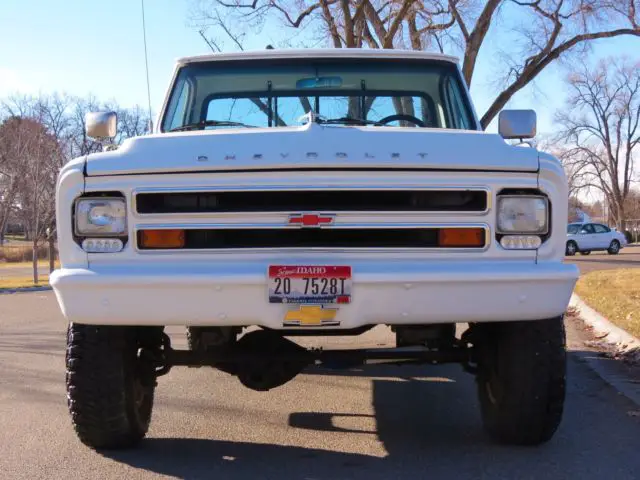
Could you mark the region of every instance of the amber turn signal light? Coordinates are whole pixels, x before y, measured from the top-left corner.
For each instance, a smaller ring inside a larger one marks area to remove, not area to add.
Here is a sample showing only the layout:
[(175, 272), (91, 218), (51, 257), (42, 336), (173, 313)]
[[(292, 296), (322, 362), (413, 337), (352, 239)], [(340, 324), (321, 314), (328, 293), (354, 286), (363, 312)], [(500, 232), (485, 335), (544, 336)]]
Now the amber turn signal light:
[(181, 229), (161, 229), (157, 230), (142, 230), (139, 237), (140, 247), (150, 249), (168, 249), (183, 248), (185, 244), (185, 231)]
[(467, 247), (483, 247), (485, 244), (485, 230), (482, 228), (441, 228), (438, 233), (438, 242), (440, 247), (454, 247), (458, 248)]

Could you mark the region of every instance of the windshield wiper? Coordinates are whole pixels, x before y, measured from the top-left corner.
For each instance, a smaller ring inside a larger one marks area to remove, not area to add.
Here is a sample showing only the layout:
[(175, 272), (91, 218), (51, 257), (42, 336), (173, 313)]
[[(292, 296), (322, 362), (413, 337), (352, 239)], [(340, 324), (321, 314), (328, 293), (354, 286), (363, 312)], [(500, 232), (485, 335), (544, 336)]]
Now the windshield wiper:
[(335, 124), (358, 125), (376, 125), (378, 122), (359, 118), (349, 117), (345, 117), (328, 119), (324, 119), (320, 117), (316, 119), (317, 123), (324, 124)]
[(203, 129), (209, 126), (234, 126), (252, 128), (256, 128), (255, 126), (246, 124), (239, 122), (229, 121), (209, 120), (206, 120), (195, 123), (188, 124), (169, 130), (171, 132), (184, 131), (188, 130)]

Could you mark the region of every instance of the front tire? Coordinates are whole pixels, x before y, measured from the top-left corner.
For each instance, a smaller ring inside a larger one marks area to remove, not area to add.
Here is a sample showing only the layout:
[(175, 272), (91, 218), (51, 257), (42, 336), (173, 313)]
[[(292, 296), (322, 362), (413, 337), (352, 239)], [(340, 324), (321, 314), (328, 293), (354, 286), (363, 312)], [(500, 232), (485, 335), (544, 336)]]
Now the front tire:
[(135, 327), (123, 327), (71, 324), (68, 329), (66, 359), (66, 379), (68, 406), (76, 433), (82, 443), (95, 449), (115, 449), (131, 447), (139, 442), (147, 433), (152, 412), (156, 382), (155, 367), (138, 356), (141, 344), (140, 333)]
[(565, 331), (562, 317), (545, 320), (481, 324), (474, 327), (478, 329), (477, 351), (478, 369), (477, 383), (482, 417), (485, 429), (493, 439), (501, 443), (517, 445), (538, 445), (551, 439), (561, 421), (565, 395), (566, 373)]
[(578, 250), (578, 247), (575, 241), (568, 241), (566, 245), (566, 250), (565, 252), (567, 256), (574, 256)]
[(620, 250), (620, 242), (617, 240), (613, 240), (610, 245), (607, 251), (608, 251), (609, 254), (614, 255), (618, 254)]

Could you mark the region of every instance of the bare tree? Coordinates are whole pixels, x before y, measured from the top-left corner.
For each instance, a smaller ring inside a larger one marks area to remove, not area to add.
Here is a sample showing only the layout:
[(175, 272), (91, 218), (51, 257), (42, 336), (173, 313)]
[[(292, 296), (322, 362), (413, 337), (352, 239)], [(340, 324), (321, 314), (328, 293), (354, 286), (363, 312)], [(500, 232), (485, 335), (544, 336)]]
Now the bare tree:
[(6, 202), (3, 206), (2, 227), (6, 224), (10, 209), (15, 209), (17, 214), (22, 218), (28, 237), (32, 240), (34, 284), (38, 282), (37, 266), (39, 241), (48, 225), (53, 222), (55, 181), (61, 162), (61, 152), (55, 137), (47, 131), (44, 125), (34, 118), (26, 117), (11, 117), (2, 124), (2, 155), (6, 168), (3, 172), (7, 178)]
[(147, 133), (149, 121), (146, 111), (138, 106), (131, 108), (122, 108), (113, 101), (105, 104), (99, 102), (93, 97), (83, 98), (54, 94), (47, 96), (32, 97), (15, 95), (0, 102), (0, 244), (2, 243), (7, 222), (13, 216), (21, 220), (27, 239), (32, 242), (34, 283), (38, 282), (37, 260), (39, 248), (44, 240), (50, 240), (55, 233), (55, 191), (58, 172), (68, 160), (102, 150), (103, 145), (88, 137), (85, 130), (85, 114), (91, 111), (104, 110), (114, 110), (119, 114), (118, 133), (115, 140), (118, 144), (130, 137)]
[(0, 245), (4, 244), (4, 238), (8, 221), (16, 212), (16, 201), (22, 185), (24, 169), (24, 165), (22, 161), (27, 152), (29, 141), (20, 125), (19, 117), (8, 117), (0, 126)]
[(116, 112), (118, 121), (117, 135), (115, 140), (118, 145), (128, 138), (144, 135), (149, 133), (149, 121), (148, 110), (138, 105), (131, 108), (123, 108), (115, 103), (111, 105), (107, 105), (109, 109)]
[(640, 64), (609, 59), (600, 62), (595, 69), (584, 67), (580, 72), (569, 75), (568, 80), (571, 92), (566, 111), (557, 113), (557, 121), (563, 127), (558, 137), (565, 141), (566, 148), (562, 156), (565, 166), (575, 173), (578, 188), (592, 188), (602, 192), (608, 203), (615, 223), (622, 227), (626, 218), (625, 208), (630, 194), (635, 172), (635, 159), (640, 141)]
[[(588, 190), (585, 186), (585, 174), (584, 170), (574, 163), (572, 159), (572, 149), (564, 142), (564, 138), (560, 138), (556, 135), (543, 135), (538, 138), (535, 145), (538, 150), (547, 152), (560, 160), (562, 164), (567, 178), (569, 198), (576, 198), (580, 194), (589, 194)], [(576, 199), (576, 202), (583, 203)]]
[[(192, 16), (193, 23), (210, 46), (222, 49), (226, 37), (234, 48), (241, 48), (247, 32), (260, 32), (267, 21), (276, 21), (288, 28), (315, 32), (319, 44), (327, 44), (337, 48), (407, 48), (417, 50), (437, 49), (442, 52), (462, 53), (462, 70), (467, 83), (471, 86), (479, 56), (490, 32), (502, 38), (505, 45), (495, 76), (500, 85), (498, 93), (481, 119), (482, 127), (486, 127), (515, 94), (530, 83), (549, 65), (563, 56), (581, 51), (593, 40), (627, 35), (640, 36), (640, 22), (636, 0), (326, 0), (312, 0), (308, 2), (297, 0), (199, 0)], [(218, 36), (205, 36), (209, 29), (218, 32)]]

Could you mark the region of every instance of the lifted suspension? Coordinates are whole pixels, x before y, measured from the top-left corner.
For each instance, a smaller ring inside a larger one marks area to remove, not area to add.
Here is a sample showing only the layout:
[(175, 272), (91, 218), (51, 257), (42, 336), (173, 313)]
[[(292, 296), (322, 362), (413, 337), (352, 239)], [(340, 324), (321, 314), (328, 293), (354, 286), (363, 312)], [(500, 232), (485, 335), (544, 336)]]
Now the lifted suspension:
[(255, 390), (268, 390), (288, 382), (308, 366), (321, 366), (327, 368), (350, 368), (361, 365), (384, 364), (402, 365), (460, 363), (468, 371), (473, 372), (473, 350), (465, 341), (458, 341), (447, 348), (433, 349), (419, 346), (415, 347), (361, 349), (307, 349), (284, 337), (276, 331), (266, 330), (255, 330), (244, 335), (235, 343), (206, 350), (179, 350), (173, 349), (168, 335), (163, 334), (162, 349), (144, 350), (143, 354), (156, 364), (156, 376), (167, 374), (173, 366), (209, 366), (237, 376), (244, 385)]

